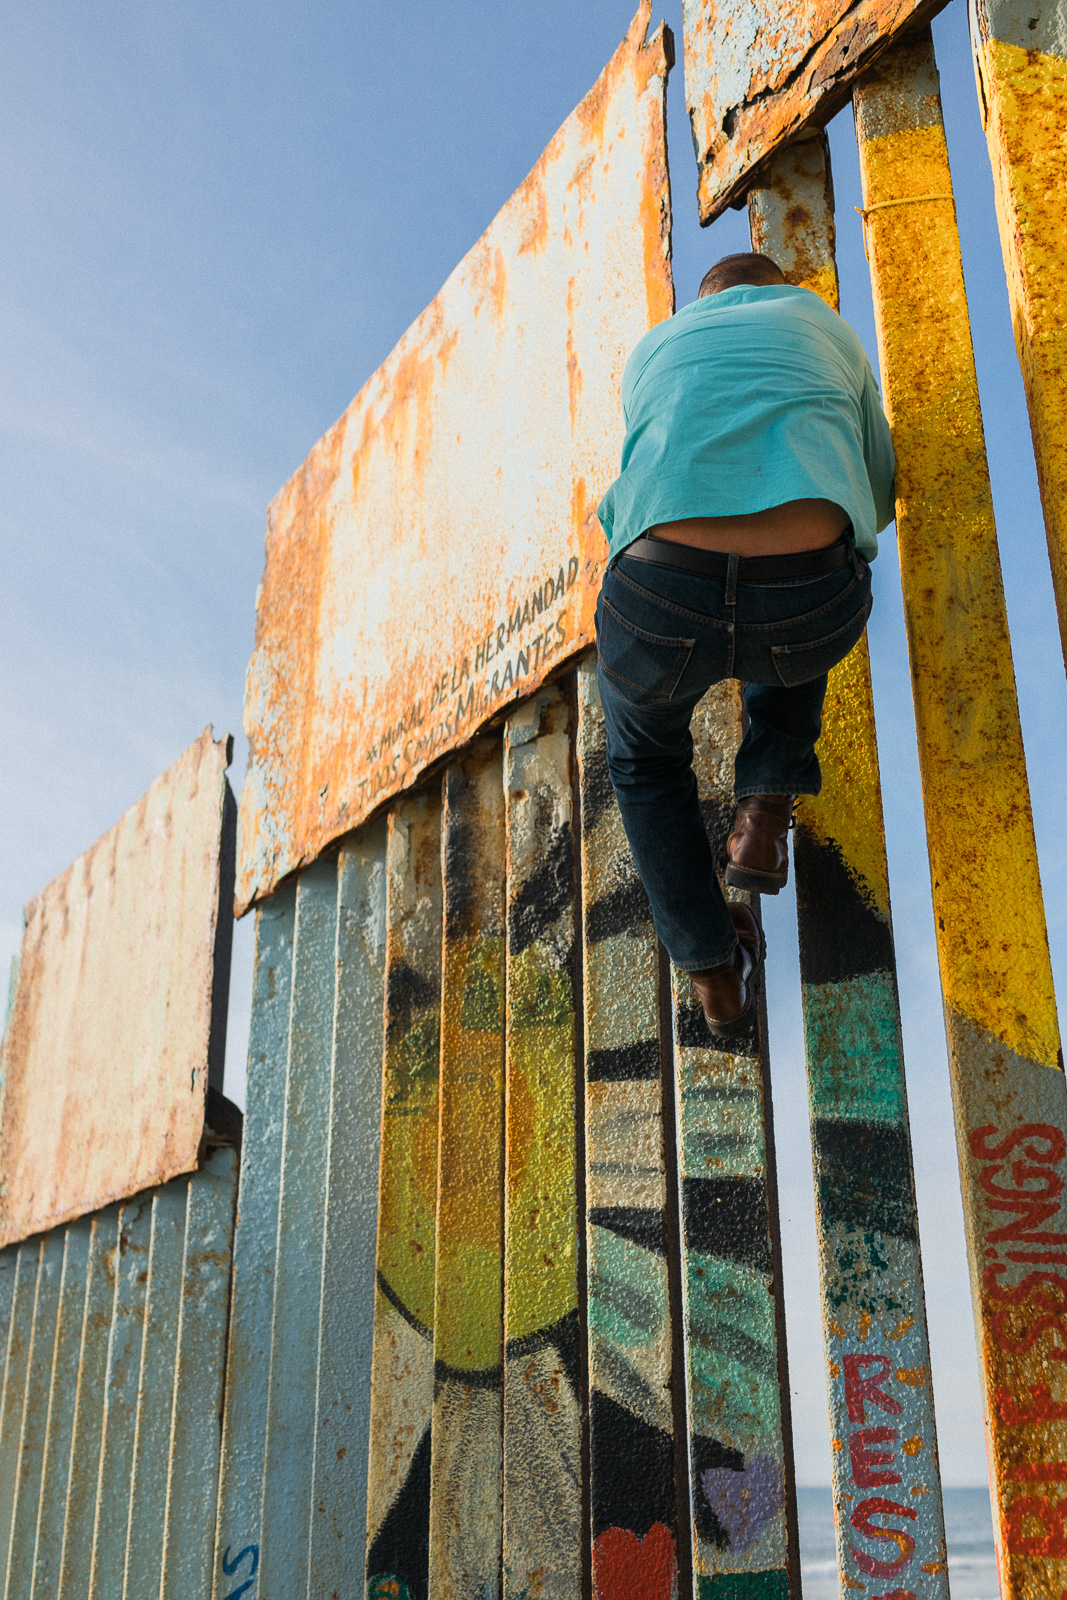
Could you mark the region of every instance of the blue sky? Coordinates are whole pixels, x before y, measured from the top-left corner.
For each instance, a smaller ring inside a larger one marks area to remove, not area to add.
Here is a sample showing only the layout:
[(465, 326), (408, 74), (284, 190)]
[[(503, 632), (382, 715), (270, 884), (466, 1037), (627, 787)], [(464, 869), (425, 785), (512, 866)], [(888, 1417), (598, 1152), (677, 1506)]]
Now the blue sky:
[[(22, 904), (110, 825), (208, 722), (238, 736), (232, 781), (239, 788), (246, 754), (239, 727), (267, 503), (477, 238), (612, 53), (631, 19), (629, 0), (545, 0), (536, 8), (468, 0), (361, 11), (333, 0), (144, 7), (104, 0), (92, 8), (47, 1), (6, 14), (0, 58), (0, 199), (6, 242), (0, 265), (0, 450), (5, 490), (0, 512), (5, 627), (0, 632), (0, 798), (6, 847), (0, 860), (0, 957), (18, 948)], [(982, 1483), (985, 1468), (899, 587), (891, 534), (878, 561), (871, 637), (944, 1476), (949, 1483)], [(962, 0), (954, 0), (935, 25), (1055, 968), (1067, 967), (1063, 829), (1065, 685), (1023, 398), (1014, 352)], [(769, 986), (799, 1480), (829, 1481), (792, 893), (764, 903), (772, 953)], [(678, 303), (690, 300), (709, 261), (748, 242), (743, 212), (700, 231), (679, 53), (669, 100)], [(876, 358), (850, 110), (831, 125), (845, 314)], [(242, 1099), (252, 927), (238, 928), (228, 1080)], [(680, 41), (680, 0), (661, 9)]]

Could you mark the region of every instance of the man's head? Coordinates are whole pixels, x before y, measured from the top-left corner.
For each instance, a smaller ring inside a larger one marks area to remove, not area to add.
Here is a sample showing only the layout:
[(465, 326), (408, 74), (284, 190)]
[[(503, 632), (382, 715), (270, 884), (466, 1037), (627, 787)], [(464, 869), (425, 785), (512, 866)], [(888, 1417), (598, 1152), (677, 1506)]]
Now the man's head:
[(711, 267), (702, 280), (698, 297), (704, 297), (740, 285), (766, 286), (782, 284), (786, 281), (781, 270), (770, 257), (759, 253), (737, 253), (723, 257)]

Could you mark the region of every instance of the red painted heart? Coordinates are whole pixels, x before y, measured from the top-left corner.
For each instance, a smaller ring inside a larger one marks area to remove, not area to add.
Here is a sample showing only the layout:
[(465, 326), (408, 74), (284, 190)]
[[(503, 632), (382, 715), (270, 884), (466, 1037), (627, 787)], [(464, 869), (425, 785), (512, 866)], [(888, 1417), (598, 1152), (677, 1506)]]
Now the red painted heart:
[(674, 1543), (671, 1533), (663, 1524), (655, 1523), (642, 1541), (632, 1531), (615, 1527), (604, 1530), (596, 1540), (593, 1553), (594, 1587), (596, 1600), (677, 1600), (677, 1572)]

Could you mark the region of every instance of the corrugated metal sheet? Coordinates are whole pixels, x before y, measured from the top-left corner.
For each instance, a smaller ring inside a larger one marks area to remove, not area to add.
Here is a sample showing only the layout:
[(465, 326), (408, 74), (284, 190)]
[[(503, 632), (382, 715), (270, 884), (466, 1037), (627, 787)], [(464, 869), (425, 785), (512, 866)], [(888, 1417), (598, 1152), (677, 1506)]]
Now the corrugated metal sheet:
[(1067, 652), (1067, 308), (1064, 301), (1067, 278), (1067, 237), (1063, 224), (1063, 198), (1067, 180), (1067, 2), (1060, 0), (972, 0), (970, 16), (980, 103), (995, 183), (997, 211), (1017, 348), (1026, 390), (1065, 656)]
[[(907, 1503), (917, 1514), (908, 1524), (913, 1553), (900, 1571), (926, 1600), (948, 1600), (948, 1571), (931, 1386), (898, 1378), (928, 1371), (929, 1355), (908, 1122), (876, 732), (866, 640), (831, 672), (818, 751), (824, 781), (819, 797), (800, 800), (794, 837), (801, 972), (815, 1176), (820, 1278), (831, 1419), (838, 1562), (843, 1590), (869, 1585), (869, 1558), (855, 1541), (849, 1515), (874, 1486)], [(821, 135), (780, 151), (748, 199), (753, 248), (770, 253), (793, 282), (815, 289), (837, 310), (834, 218), (828, 147)], [(880, 1400), (863, 1400), (862, 1381), (879, 1376)]]
[(210, 1595), (220, 1441), (220, 1406), (237, 1170), (236, 1150), (220, 1145), (209, 1148), (202, 1169), (129, 1201), (0, 1252), (0, 1343), (5, 1351), (0, 1420), (0, 1562), (5, 1600), (196, 1600)]
[(232, 800), (224, 773), (230, 759), (228, 739), (215, 744), (208, 728), (121, 821), (28, 905), (17, 980), (2, 1056), (5, 1087), (0, 1135), (0, 1244), (23, 1238), (194, 1168), (202, 1135), (210, 1063), (220, 1073), (229, 966), (233, 832)]
[(824, 123), (847, 99), (856, 78), (903, 28), (937, 12), (946, 0), (858, 0), (847, 6), (836, 0), (753, 0), (683, 0), (685, 83), (698, 167), (698, 200), (701, 223), (709, 223), (729, 205), (740, 203), (758, 165), (812, 122)]
[(661, 30), (645, 41), (651, 6), (644, 0), (624, 43), (515, 195), (272, 505), (246, 706), (252, 764), (242, 793), (238, 901), (244, 907), (406, 785), (429, 763), (467, 740), (489, 716), (529, 693), (563, 658), (591, 641), (593, 608), (605, 551), (594, 508), (617, 470), (622, 365), (639, 335), (672, 311), (664, 108), (670, 38)]
[[(897, 452), (897, 525), (941, 976), (943, 989), (1003, 1591), (1014, 1600), (1058, 1600), (1067, 1582), (1060, 1465), (1067, 1457), (1067, 1420), (1049, 1385), (1064, 1355), (1060, 1307), (1065, 1290), (1067, 1098), (982, 427), (932, 40), (927, 29), (895, 47), (856, 92), (857, 129), (884, 390)], [(850, 1519), (862, 1538), (874, 1539), (861, 1502)], [(898, 1518), (902, 1570), (912, 1536)], [(886, 1566), (883, 1547), (869, 1543), (867, 1556)]]

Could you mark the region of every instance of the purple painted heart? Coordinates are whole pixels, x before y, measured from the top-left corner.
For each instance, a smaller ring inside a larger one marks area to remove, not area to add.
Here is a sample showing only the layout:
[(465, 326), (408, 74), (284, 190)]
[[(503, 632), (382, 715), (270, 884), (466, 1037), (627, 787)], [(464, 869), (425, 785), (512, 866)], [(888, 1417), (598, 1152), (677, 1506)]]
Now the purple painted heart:
[(777, 1516), (784, 1506), (784, 1489), (780, 1464), (771, 1455), (754, 1456), (741, 1471), (723, 1468), (708, 1468), (701, 1475), (701, 1483), (706, 1500), (727, 1537), (731, 1551), (742, 1552), (754, 1544), (763, 1528)]

